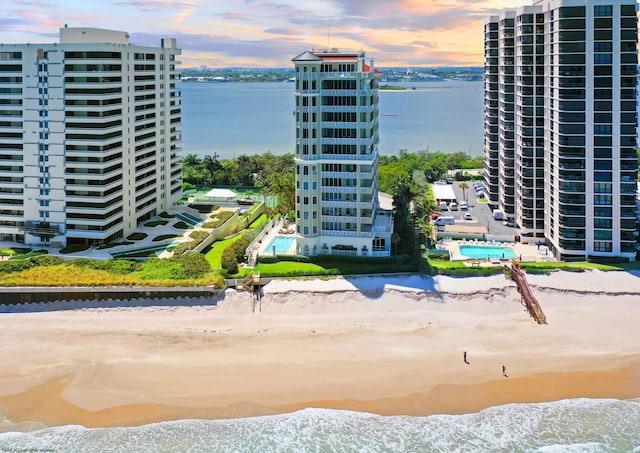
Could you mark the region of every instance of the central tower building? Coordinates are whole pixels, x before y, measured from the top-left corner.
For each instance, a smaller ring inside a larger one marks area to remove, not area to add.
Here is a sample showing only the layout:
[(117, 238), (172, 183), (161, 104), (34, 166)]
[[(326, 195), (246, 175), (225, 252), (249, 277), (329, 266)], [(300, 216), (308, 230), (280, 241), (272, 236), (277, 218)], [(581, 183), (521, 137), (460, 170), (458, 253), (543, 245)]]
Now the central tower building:
[(295, 65), (296, 167), (296, 217), (297, 253), (305, 255), (328, 254), (362, 256), (390, 256), (390, 239), (394, 228), (391, 212), (379, 209), (377, 192), (378, 132), (378, 72), (373, 68), (373, 61), (365, 62), (365, 51), (344, 52), (333, 49), (314, 50), (303, 53), (293, 59)]

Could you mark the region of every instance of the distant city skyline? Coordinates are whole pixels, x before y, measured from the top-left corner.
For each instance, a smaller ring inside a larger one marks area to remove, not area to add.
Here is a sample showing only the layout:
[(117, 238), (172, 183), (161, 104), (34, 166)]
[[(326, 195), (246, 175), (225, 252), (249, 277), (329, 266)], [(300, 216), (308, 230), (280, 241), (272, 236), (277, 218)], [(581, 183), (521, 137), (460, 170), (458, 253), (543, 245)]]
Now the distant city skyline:
[(47, 43), (57, 41), (59, 28), (64, 26), (105, 28), (129, 32), (132, 44), (157, 46), (161, 37), (175, 37), (182, 51), (182, 67), (286, 67), (291, 65), (291, 59), (302, 50), (323, 47), (335, 47), (343, 49), (363, 49), (382, 66), (392, 67), (447, 66), (478, 66), (483, 64), (483, 19), (504, 9), (532, 4), (531, 0), (218, 0), (143, 0), (95, 2), (64, 0), (53, 3), (40, 0), (17, 0), (6, 5), (0, 23), (0, 43)]

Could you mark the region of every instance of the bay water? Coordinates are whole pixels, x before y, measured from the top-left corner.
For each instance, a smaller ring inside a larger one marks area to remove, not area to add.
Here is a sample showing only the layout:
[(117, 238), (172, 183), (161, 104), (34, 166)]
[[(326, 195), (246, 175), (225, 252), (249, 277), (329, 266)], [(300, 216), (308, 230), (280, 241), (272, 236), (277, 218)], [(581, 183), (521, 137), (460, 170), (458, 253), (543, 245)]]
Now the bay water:
[[(210, 155), (216, 153), (222, 160), (243, 154), (261, 154), (269, 151), (277, 155), (295, 152), (294, 82), (246, 82), (202, 83), (186, 82), (182, 84), (183, 108), (183, 154)], [(451, 153), (461, 151), (476, 157), (483, 154), (483, 82), (447, 80), (428, 82), (393, 82), (393, 85), (404, 86), (405, 91), (379, 91), (379, 132), (380, 136), (379, 151), (381, 155), (396, 155), (401, 148), (413, 153), (422, 150)]]
[(15, 425), (8, 421), (0, 422), (0, 452), (14, 452), (18, 451), (79, 453), (92, 452), (192, 452), (459, 452), (623, 452), (640, 453), (640, 399), (622, 401), (613, 399), (571, 399), (547, 403), (511, 404), (489, 408), (478, 413), (462, 415), (433, 415), (422, 417), (396, 416), (382, 416), (365, 413), (324, 409), (306, 409), (288, 414), (224, 420), (180, 420), (126, 428), (85, 428), (81, 426), (39, 427), (33, 425), (25, 432), (18, 432)]

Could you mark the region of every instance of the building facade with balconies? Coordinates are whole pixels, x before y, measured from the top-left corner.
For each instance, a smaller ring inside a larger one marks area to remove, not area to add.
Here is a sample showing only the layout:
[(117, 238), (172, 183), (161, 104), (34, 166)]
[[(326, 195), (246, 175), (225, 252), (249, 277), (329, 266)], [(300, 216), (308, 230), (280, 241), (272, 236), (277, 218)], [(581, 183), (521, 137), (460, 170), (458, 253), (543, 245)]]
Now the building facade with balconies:
[(378, 143), (378, 74), (371, 61), (365, 61), (365, 52), (346, 52), (335, 49), (315, 49), (302, 53), (293, 59), (295, 67), (296, 175), (296, 245), (298, 254), (309, 255), (330, 254), (364, 256), (389, 256), (391, 251), (391, 235), (393, 231), (393, 217), (391, 212), (380, 209), (377, 195)]
[(181, 165), (179, 156), (181, 139), (181, 95), (177, 56), (181, 54), (174, 39), (163, 39), (160, 48), (130, 45), (127, 33), (93, 28), (60, 28), (60, 42), (45, 44), (0, 44), (0, 239), (43, 245), (100, 244), (126, 235), (147, 219), (169, 209), (181, 196)]
[(490, 201), (516, 222), (526, 237), (543, 237), (556, 256), (563, 260), (582, 260), (594, 257), (614, 257), (635, 258), (635, 183), (637, 179), (637, 108), (636, 85), (637, 61), (637, 6), (635, 0), (552, 0), (541, 1), (488, 18), (485, 23), (485, 177)]

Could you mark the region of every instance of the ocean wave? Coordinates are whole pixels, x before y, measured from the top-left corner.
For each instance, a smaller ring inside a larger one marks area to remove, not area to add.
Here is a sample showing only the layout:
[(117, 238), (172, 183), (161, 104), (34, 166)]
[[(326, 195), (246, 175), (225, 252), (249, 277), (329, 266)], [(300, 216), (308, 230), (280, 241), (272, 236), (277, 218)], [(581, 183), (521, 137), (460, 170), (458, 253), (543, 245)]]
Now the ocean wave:
[(73, 425), (40, 429), (29, 432), (12, 431), (10, 421), (2, 423), (5, 432), (0, 435), (0, 451), (85, 452), (90, 451), (113, 452), (410, 452), (508, 452), (512, 451), (535, 452), (597, 452), (640, 451), (640, 399), (623, 401), (612, 399), (572, 399), (547, 403), (511, 404), (489, 408), (478, 413), (462, 415), (434, 415), (422, 417), (398, 416), (381, 416), (372, 414), (328, 409), (307, 409), (288, 414), (224, 420), (182, 420), (125, 428), (88, 428)]

